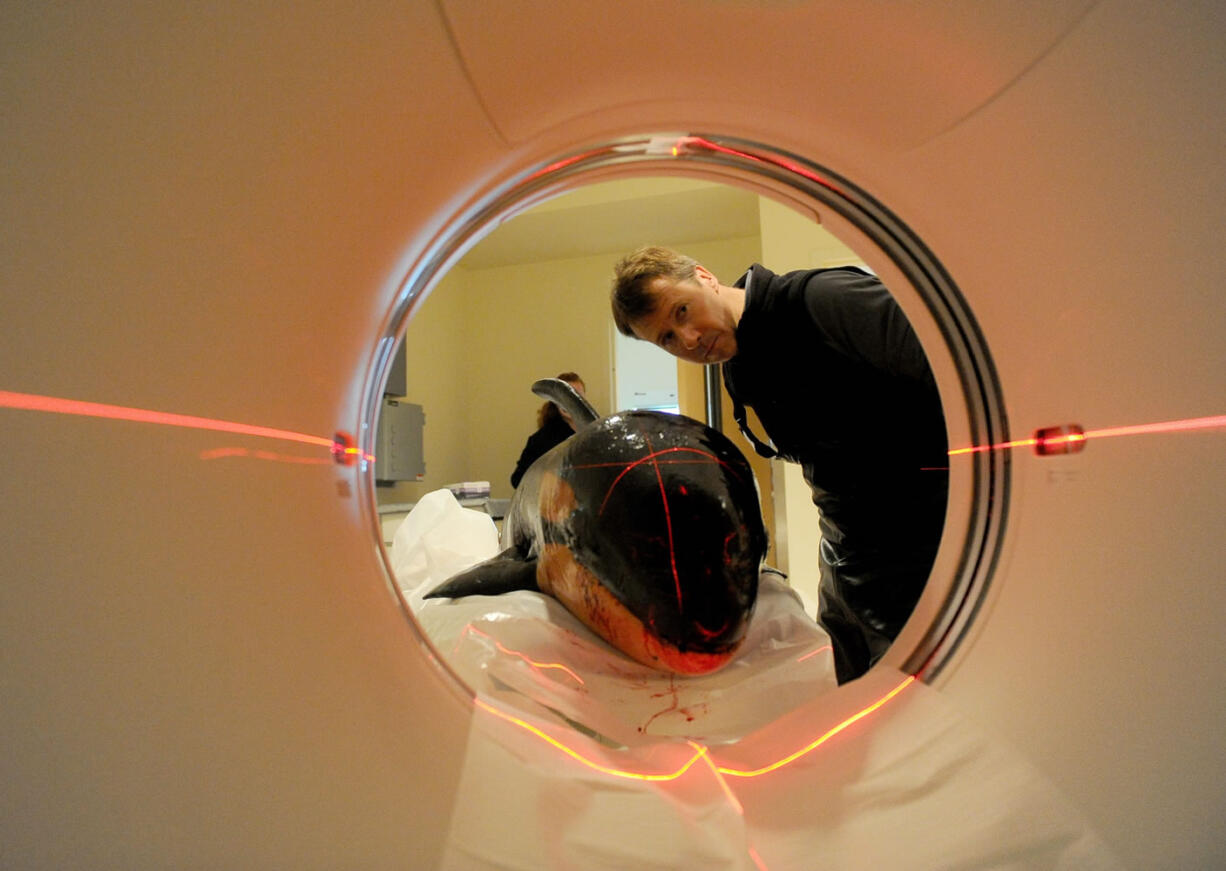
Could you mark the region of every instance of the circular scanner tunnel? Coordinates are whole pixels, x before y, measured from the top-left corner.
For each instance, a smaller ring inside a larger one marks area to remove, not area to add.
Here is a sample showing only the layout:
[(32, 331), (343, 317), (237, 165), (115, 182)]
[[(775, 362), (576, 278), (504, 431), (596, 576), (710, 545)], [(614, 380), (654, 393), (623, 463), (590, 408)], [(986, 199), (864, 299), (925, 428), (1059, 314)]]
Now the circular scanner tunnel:
[[(421, 332), (406, 331), (411, 312), (420, 311), (422, 300), (483, 236), (533, 206), (581, 187), (594, 178), (606, 183), (614, 179), (664, 176), (699, 178), (743, 187), (778, 201), (853, 241), (856, 253), (882, 275), (928, 343), (938, 343), (939, 351), (928, 351), (938, 375), (952, 444), (960, 446), (996, 446), (1008, 441), (1003, 401), (988, 350), (970, 311), (951, 278), (920, 239), (890, 211), (852, 183), (798, 156), (760, 144), (723, 136), (661, 133), (625, 137), (557, 156), (526, 169), (456, 217), (409, 269), (379, 348), (395, 348), (403, 341), (423, 340)], [(954, 461), (946, 550), (914, 621), (887, 662), (931, 680), (955, 650), (986, 596), (1007, 513), (1009, 452), (997, 450), (960, 451)], [(363, 426), (369, 455), (376, 452), (377, 415), (391, 357), (381, 359), (371, 377)], [(600, 294), (584, 294), (570, 305), (602, 306)], [(814, 537), (818, 533), (797, 523), (790, 534)], [(550, 330), (548, 309), (541, 314), (543, 330)], [(741, 440), (742, 451), (753, 453), (751, 445)]]
[[(1222, 865), (1224, 653), (1222, 414), (1223, 226), (1226, 24), (1213, 4), (1113, 2), (880, 6), (855, 3), (570, 5), (535, 0), (509, 12), (472, 0), (331, 11), (257, 3), (216, 15), (162, 6), (128, 11), (20, 3), (5, 18), (4, 214), (0, 418), (8, 449), (0, 594), (4, 862), (15, 867), (345, 866), (490, 867), (521, 848), (560, 865), (616, 831), (602, 801), (622, 786), (664, 801), (678, 834), (657, 846), (663, 866), (802, 867), (820, 853), (833, 866), (948, 867), (979, 821), (1019, 838), (1080, 814), (1122, 864), (1152, 869)], [(820, 218), (873, 264), (914, 322), (938, 374), (953, 446), (994, 447), (1052, 428), (1082, 428), (1082, 451), (1041, 456), (1029, 445), (971, 452), (951, 467), (952, 504), (933, 585), (884, 667), (804, 711), (815, 748), (796, 765), (765, 772), (800, 727), (783, 719), (738, 745), (700, 752), (682, 742), (630, 779), (594, 750), (600, 770), (572, 760), (471, 699), (407, 622), (376, 541), (369, 468), (333, 462), (333, 433), (344, 430), (368, 448), (380, 377), (409, 309), (491, 218), (578, 183), (652, 167), (745, 185)], [(941, 771), (1030, 773), (1015, 795), (943, 805), (863, 779), (920, 742), (943, 753), (940, 724), (978, 728), (984, 740)], [(471, 811), (481, 799), (503, 800), (491, 831)], [(724, 838), (687, 825), (704, 807)], [(1054, 845), (1072, 866), (1085, 840)], [(679, 152), (654, 153), (659, 130)]]

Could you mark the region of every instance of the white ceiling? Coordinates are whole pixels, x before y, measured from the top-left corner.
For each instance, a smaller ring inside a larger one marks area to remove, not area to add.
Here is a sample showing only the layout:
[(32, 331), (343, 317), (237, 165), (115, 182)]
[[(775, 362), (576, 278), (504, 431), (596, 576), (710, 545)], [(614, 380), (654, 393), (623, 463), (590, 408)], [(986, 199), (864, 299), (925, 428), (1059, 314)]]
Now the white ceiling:
[(479, 269), (551, 260), (624, 253), (646, 244), (679, 247), (696, 242), (757, 235), (759, 231), (758, 195), (728, 186), (691, 180), (663, 179), (630, 179), (593, 185), (559, 196), (503, 223), (467, 253), (461, 263), (464, 268)]

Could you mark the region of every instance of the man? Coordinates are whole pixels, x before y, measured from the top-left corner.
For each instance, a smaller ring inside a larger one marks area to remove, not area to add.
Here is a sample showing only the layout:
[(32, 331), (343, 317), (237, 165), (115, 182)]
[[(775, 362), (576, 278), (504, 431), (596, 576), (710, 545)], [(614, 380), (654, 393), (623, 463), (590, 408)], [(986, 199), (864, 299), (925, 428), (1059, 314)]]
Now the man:
[[(859, 677), (882, 655), (907, 620), (927, 580), (943, 526), (948, 484), (948, 453), (943, 414), (933, 375), (912, 328), (884, 286), (872, 275), (852, 267), (775, 274), (755, 263), (734, 286), (723, 285), (710, 271), (687, 256), (653, 246), (628, 255), (616, 265), (612, 301), (614, 319), (621, 333), (651, 342), (683, 360), (721, 365), (738, 424), (760, 453), (799, 463), (821, 514), (820, 619), (832, 638), (839, 682)], [(774, 447), (767, 445), (749, 430), (744, 407), (754, 408)]]

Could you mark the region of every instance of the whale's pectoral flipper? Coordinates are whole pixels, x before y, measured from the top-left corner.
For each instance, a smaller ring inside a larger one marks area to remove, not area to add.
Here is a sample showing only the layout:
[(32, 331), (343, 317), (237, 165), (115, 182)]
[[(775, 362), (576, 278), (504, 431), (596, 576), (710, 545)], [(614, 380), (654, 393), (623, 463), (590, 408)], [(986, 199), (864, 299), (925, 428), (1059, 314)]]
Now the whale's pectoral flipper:
[(537, 380), (532, 386), (532, 392), (542, 398), (553, 402), (568, 414), (574, 422), (576, 430), (594, 421), (599, 417), (592, 405), (568, 382), (555, 378)]
[(513, 547), (452, 577), (430, 592), (423, 598), (457, 598), (474, 595), (497, 595), (518, 590), (539, 591), (536, 576), (536, 558), (526, 559)]

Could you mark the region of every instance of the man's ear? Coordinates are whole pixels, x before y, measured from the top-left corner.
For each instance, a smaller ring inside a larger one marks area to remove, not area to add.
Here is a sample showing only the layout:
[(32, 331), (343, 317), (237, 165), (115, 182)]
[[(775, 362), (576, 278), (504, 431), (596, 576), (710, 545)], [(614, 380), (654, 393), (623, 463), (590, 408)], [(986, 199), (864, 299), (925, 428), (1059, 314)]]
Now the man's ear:
[(695, 264), (694, 269), (695, 277), (699, 283), (713, 289), (718, 288), (718, 281), (714, 275), (705, 267), (700, 264)]

